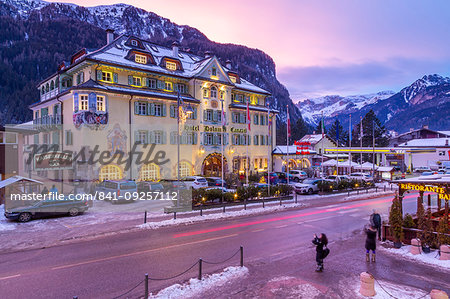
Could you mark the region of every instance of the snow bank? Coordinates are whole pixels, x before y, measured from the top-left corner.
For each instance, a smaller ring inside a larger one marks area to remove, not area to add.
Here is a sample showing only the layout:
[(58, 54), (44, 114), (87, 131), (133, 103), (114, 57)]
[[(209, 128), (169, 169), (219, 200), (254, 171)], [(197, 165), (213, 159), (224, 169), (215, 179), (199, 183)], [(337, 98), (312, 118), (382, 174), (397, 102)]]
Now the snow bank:
[(379, 246), (380, 250), (388, 253), (397, 255), (408, 259), (412, 259), (421, 263), (436, 266), (445, 269), (450, 269), (450, 260), (439, 260), (439, 256), (436, 251), (432, 252), (428, 254), (422, 253), (418, 255), (414, 255), (410, 253), (410, 245), (409, 245), (399, 248), (401, 249), (390, 248), (386, 248), (382, 246)]
[(177, 284), (173, 285), (162, 290), (155, 295), (151, 294), (150, 298), (163, 298), (167, 299), (176, 298), (201, 298), (201, 293), (210, 289), (222, 286), (231, 281), (240, 278), (242, 278), (248, 274), (248, 268), (244, 267), (239, 267), (234, 266), (225, 268), (223, 272), (210, 275), (206, 275), (202, 280), (194, 279), (190, 279), (188, 283), (182, 284), (183, 285)]
[(285, 204), (281, 206), (274, 206), (263, 208), (255, 208), (246, 210), (232, 211), (223, 213), (209, 214), (201, 216), (197, 216), (186, 218), (182, 218), (165, 220), (157, 222), (150, 222), (145, 224), (137, 225), (138, 228), (147, 229), (154, 229), (174, 225), (185, 224), (189, 224), (197, 222), (201, 222), (209, 220), (215, 220), (236, 217), (241, 216), (252, 215), (283, 210), (290, 208), (301, 207), (305, 205), (300, 203), (295, 204)]
[(15, 229), (17, 224), (13, 222), (8, 220), (4, 215), (4, 205), (0, 205), (0, 232), (2, 231), (13, 230)]

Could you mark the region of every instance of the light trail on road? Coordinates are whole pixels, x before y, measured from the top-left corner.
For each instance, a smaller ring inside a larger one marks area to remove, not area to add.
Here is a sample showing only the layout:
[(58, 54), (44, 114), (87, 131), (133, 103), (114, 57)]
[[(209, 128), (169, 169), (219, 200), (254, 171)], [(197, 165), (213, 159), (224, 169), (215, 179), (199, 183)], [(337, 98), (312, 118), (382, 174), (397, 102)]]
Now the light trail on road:
[[(267, 223), (285, 220), (302, 217), (320, 214), (333, 212), (352, 209), (367, 206), (385, 203), (391, 201), (392, 197), (389, 196), (375, 201), (359, 203), (350, 205), (323, 209), (309, 212), (286, 216), (260, 220), (256, 221), (247, 222), (231, 225), (218, 227), (195, 231), (176, 234), (172, 238), (177, 238), (198, 235), (231, 229), (238, 228)], [(408, 199), (417, 197), (417, 194), (412, 194), (404, 197), (404, 203), (406, 198)]]

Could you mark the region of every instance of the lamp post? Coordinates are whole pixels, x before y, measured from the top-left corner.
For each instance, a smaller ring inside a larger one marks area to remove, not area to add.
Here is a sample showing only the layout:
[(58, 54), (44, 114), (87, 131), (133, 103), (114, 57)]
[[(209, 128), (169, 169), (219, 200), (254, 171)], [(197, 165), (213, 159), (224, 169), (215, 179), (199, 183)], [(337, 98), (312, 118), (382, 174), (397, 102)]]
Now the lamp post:
[(184, 108), (184, 104), (180, 94), (180, 91), (178, 91), (177, 98), (177, 197), (178, 195), (177, 202), (177, 207), (179, 207), (179, 203), (181, 199), (180, 194), (180, 162), (180, 133), (181, 113), (186, 113), (189, 117), (193, 112), (193, 110), (189, 103), (185, 110)]

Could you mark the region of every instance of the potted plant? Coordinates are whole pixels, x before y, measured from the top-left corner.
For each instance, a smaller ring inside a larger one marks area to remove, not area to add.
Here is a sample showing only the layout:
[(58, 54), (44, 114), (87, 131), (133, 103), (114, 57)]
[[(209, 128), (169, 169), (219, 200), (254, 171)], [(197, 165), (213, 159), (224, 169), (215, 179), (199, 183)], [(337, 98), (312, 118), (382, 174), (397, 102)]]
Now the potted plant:
[(430, 208), (426, 213), (424, 209), (422, 202), (418, 198), (419, 202), (417, 211), (418, 225), (418, 229), (420, 230), (418, 234), (418, 237), (421, 241), (422, 246), (422, 250), (425, 254), (430, 252), (430, 246), (432, 245), (433, 241), (433, 236), (431, 230), (432, 230), (431, 213)]
[(402, 244), (401, 241), (403, 237), (403, 220), (401, 208), (401, 203), (397, 195), (395, 197), (391, 206), (389, 216), (390, 232), (392, 235), (394, 239), (394, 247), (397, 248), (401, 248)]

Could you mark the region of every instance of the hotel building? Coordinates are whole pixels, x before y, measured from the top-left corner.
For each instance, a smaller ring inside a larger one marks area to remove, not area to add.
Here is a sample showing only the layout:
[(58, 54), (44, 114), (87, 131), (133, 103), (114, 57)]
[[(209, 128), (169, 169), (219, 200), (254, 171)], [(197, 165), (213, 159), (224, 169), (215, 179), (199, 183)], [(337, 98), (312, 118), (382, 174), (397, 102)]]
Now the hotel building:
[[(177, 178), (177, 164), (182, 176), (193, 175), (220, 176), (222, 167), (222, 142), (224, 157), (224, 171), (243, 174), (247, 168), (247, 142), (249, 161), (248, 169), (252, 172), (267, 171), (269, 157), (275, 140), (275, 110), (269, 111), (266, 105), (270, 93), (241, 78), (232, 68), (230, 60), (222, 65), (217, 57), (206, 53), (204, 57), (180, 50), (176, 42), (169, 48), (132, 36), (122, 35), (114, 39), (113, 31), (107, 30), (107, 45), (97, 50), (91, 51), (83, 49), (74, 54), (68, 62), (62, 62), (56, 73), (39, 84), (40, 100), (31, 106), (35, 126), (40, 132), (29, 138), (29, 143), (39, 145), (58, 145), (58, 151), (70, 151), (75, 161), (64, 163), (64, 154), (58, 160), (48, 161), (34, 157), (34, 170), (37, 176), (54, 179), (85, 180), (123, 179), (146, 180), (157, 180), (163, 178)], [(132, 155), (129, 167), (120, 162), (120, 153), (129, 154), (133, 149), (153, 157), (159, 151), (163, 151), (165, 156), (158, 158), (165, 163), (141, 163), (137, 154)], [(109, 163), (89, 163), (89, 156), (81, 155), (94, 150), (109, 159)], [(247, 101), (249, 105), (251, 128), (248, 132)], [(178, 160), (178, 136), (180, 136), (180, 155)], [(178, 109), (180, 101), (182, 109)]]

